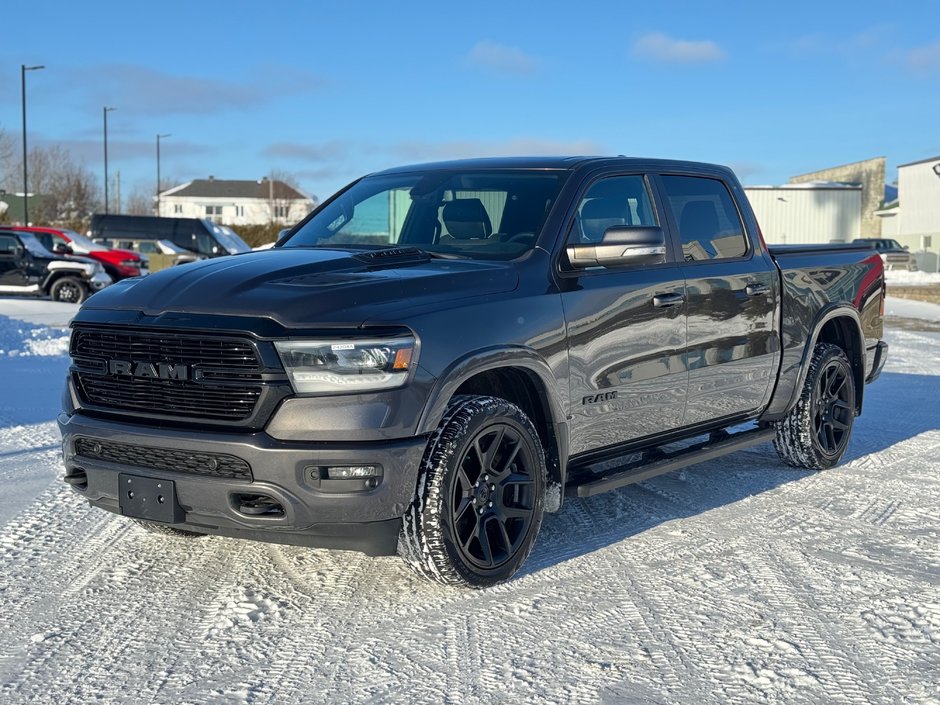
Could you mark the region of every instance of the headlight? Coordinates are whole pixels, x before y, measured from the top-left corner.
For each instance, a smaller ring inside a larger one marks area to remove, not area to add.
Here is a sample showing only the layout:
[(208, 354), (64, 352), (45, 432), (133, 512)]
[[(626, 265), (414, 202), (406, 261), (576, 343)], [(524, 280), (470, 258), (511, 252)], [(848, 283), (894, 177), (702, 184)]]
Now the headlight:
[(404, 384), (414, 363), (415, 340), (410, 337), (377, 340), (334, 341), (278, 341), (275, 345), (296, 393), (319, 393), (342, 392), (353, 393), (394, 388)]

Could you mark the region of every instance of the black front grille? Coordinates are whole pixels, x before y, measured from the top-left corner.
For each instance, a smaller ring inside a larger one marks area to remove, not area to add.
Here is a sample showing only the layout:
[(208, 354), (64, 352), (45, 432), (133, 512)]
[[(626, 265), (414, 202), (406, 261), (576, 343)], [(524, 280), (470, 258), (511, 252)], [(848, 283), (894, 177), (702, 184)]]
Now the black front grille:
[(116, 332), (109, 330), (76, 328), (72, 336), (71, 353), (73, 357), (131, 360), (152, 363), (169, 361), (232, 368), (256, 369), (260, 364), (253, 344), (245, 340), (185, 335), (130, 332)]
[(252, 481), (251, 468), (247, 462), (234, 456), (223, 454), (187, 451), (105, 441), (80, 437), (75, 440), (75, 453), (80, 456), (140, 467), (207, 476)]
[[(73, 333), (70, 352), (76, 364), (73, 369), (76, 387), (83, 402), (97, 408), (134, 411), (150, 415), (236, 421), (247, 419), (252, 415), (262, 391), (261, 363), (255, 347), (251, 342), (241, 339), (168, 333), (135, 332), (76, 328)], [(109, 366), (114, 360), (129, 364), (135, 370), (139, 364), (185, 366), (187, 371), (184, 379), (113, 373)]]

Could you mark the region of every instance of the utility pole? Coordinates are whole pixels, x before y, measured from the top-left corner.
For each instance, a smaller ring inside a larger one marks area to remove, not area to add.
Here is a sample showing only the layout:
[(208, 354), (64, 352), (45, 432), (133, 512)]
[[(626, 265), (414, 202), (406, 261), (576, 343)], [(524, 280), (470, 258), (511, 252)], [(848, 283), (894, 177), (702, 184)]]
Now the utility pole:
[(22, 109), (22, 136), (23, 158), (23, 181), (24, 179), (23, 197), (24, 225), (29, 226), (28, 205), (28, 175), (27, 152), (27, 131), (26, 108), (26, 84), (25, 77), (27, 72), (46, 68), (42, 65), (31, 66), (21, 65), (21, 87)]
[(104, 213), (107, 214), (109, 205), (108, 196), (109, 179), (108, 174), (108, 124), (107, 117), (108, 113), (116, 109), (112, 107), (103, 107), (104, 158)]
[(156, 214), (158, 217), (161, 215), (160, 210), (161, 176), (161, 167), (160, 144), (162, 138), (166, 138), (171, 136), (171, 134), (156, 134), (156, 161), (157, 171), (156, 194)]

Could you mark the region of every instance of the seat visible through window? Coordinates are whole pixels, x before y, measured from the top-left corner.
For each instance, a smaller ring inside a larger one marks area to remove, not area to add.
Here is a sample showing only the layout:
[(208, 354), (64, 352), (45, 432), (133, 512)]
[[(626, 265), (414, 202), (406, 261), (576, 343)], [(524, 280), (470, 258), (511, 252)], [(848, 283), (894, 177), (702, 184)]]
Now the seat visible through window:
[(445, 203), (442, 212), (442, 218), (448, 234), (451, 238), (460, 240), (488, 238), (492, 232), (492, 223), (481, 200), (477, 198), (468, 198), (466, 199), (456, 199)]
[(581, 208), (580, 219), (582, 239), (586, 242), (599, 242), (603, 240), (604, 233), (608, 228), (627, 225), (627, 204), (625, 200), (606, 198), (597, 198), (585, 202)]

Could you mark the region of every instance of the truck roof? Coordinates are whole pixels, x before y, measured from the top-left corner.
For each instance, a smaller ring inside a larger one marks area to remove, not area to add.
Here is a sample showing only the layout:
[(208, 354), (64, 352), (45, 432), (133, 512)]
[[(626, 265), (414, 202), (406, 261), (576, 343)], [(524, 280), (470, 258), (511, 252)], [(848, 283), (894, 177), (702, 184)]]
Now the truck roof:
[(588, 165), (621, 165), (627, 168), (657, 168), (666, 169), (684, 168), (699, 171), (714, 171), (731, 172), (728, 167), (709, 163), (688, 161), (620, 156), (515, 156), (475, 158), (402, 165), (375, 173), (380, 174), (404, 173), (413, 171), (442, 170), (505, 169), (541, 169), (570, 170)]

